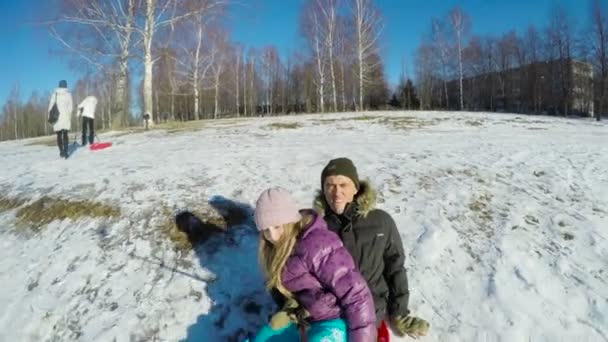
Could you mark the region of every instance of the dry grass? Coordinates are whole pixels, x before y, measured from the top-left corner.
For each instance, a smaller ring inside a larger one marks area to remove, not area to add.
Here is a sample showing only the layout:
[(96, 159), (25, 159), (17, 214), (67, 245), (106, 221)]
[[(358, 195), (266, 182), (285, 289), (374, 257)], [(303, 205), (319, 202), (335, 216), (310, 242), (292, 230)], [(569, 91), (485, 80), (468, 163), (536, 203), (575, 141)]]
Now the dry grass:
[(290, 123), (286, 123), (276, 122), (277, 123), (272, 123), (267, 126), (271, 129), (296, 129), (302, 127), (299, 123), (295, 122)]
[[(113, 133), (106, 138), (112, 139), (123, 136), (136, 134), (145, 132), (145, 129), (142, 127), (126, 127), (124, 128), (114, 129), (96, 130), (95, 133), (99, 136), (105, 133), (112, 131)], [(25, 146), (57, 146), (56, 136), (47, 136), (38, 138), (25, 144)], [(73, 141), (74, 133), (76, 133), (76, 141), (80, 141), (80, 131), (73, 129), (69, 134), (69, 139), (71, 144)]]
[(372, 123), (376, 123), (386, 125), (391, 128), (401, 130), (406, 130), (420, 128), (427, 126), (435, 125), (442, 121), (442, 119), (427, 120), (409, 116), (401, 117), (380, 116), (365, 115), (350, 118), (330, 119), (322, 119), (314, 120), (314, 125), (326, 124), (344, 123), (350, 121), (375, 121)]
[(18, 225), (30, 227), (33, 231), (40, 231), (43, 226), (55, 220), (70, 219), (74, 221), (85, 217), (98, 217), (115, 218), (120, 216), (120, 209), (116, 207), (97, 202), (84, 200), (80, 201), (73, 201), (62, 199), (47, 197), (45, 196), (33, 202), (21, 207), (16, 214)]
[(418, 188), (428, 191), (432, 190), (437, 184), (436, 178), (429, 175), (422, 175), (424, 176), (420, 177), (417, 183)]
[(492, 224), (493, 220), (493, 213), (490, 207), (490, 203), (493, 196), (488, 193), (483, 193), (476, 198), (468, 204), (468, 209), (472, 212), (473, 216), (473, 220), (477, 225), (476, 229), (472, 232), (472, 236), (479, 237), (484, 237), (489, 239), (493, 237), (495, 233), (494, 228)]
[(466, 120), (465, 123), (466, 125), (475, 127), (479, 127), (483, 125), (483, 123), (481, 121), (477, 120)]
[(0, 195), (0, 211), (4, 211), (14, 209), (19, 207), (25, 203), (25, 200), (24, 200), (20, 198), (13, 198), (5, 197), (2, 195)]
[(362, 116), (354, 117), (348, 120), (360, 121), (364, 121), (380, 119), (383, 117), (375, 116), (373, 116), (366, 115)]
[(463, 175), (469, 178), (478, 177), (478, 176), (475, 170), (469, 168), (463, 169), (453, 169), (449, 168), (444, 170), (447, 175), (453, 176), (456, 175)]
[[(154, 125), (150, 130), (165, 130), (170, 134), (184, 132), (189, 132), (199, 130), (206, 126), (206, 122), (203, 120), (196, 120), (194, 121), (166, 121), (168, 122)], [(96, 134), (99, 135), (109, 131), (115, 131), (111, 136), (107, 137), (111, 139), (124, 136), (143, 133), (147, 131), (142, 127), (124, 127), (124, 128), (100, 130), (96, 130)], [(57, 144), (55, 135), (51, 136), (39, 137), (25, 144), (25, 146), (48, 146), (50, 147), (58, 145)], [(71, 144), (74, 132), (76, 132), (78, 141), (80, 137), (80, 131), (74, 129), (69, 136)]]
[(110, 139), (111, 139), (128, 135), (143, 133), (145, 132), (145, 129), (141, 128), (130, 128), (130, 129), (122, 131), (122, 129), (119, 133), (115, 133), (107, 137)]
[(401, 130), (405, 130), (418, 129), (427, 126), (436, 124), (432, 121), (424, 120), (413, 117), (386, 117), (381, 119), (379, 123), (386, 125), (392, 129)]
[(313, 121), (313, 125), (327, 124), (331, 124), (344, 121), (341, 119), (318, 119)]
[(331, 119), (317, 119), (313, 121), (314, 126), (315, 125), (325, 124), (329, 124), (344, 123), (350, 121), (364, 121), (379, 120), (385, 117), (380, 116), (377, 116), (363, 115), (364, 116), (350, 117)]
[[(162, 218), (156, 228), (162, 239), (169, 240), (174, 250), (181, 252), (186, 252), (192, 250), (194, 246), (198, 241), (179, 229), (176, 223), (176, 218), (166, 206), (162, 210)], [(195, 210), (191, 212), (202, 221), (204, 230), (205, 228), (209, 232), (221, 230), (226, 230), (226, 224), (223, 218), (210, 209), (201, 211)]]
[(219, 119), (215, 120), (211, 120), (211, 123), (213, 123), (214, 127), (233, 127), (238, 125), (244, 122), (248, 119), (253, 119), (250, 117), (241, 117), (239, 118)]
[(504, 119), (503, 121), (505, 122), (530, 124), (547, 124), (547, 122), (545, 121), (540, 120), (531, 118), (523, 118), (518, 116), (512, 119)]
[(25, 144), (25, 146), (55, 146), (57, 145), (57, 141), (55, 136), (50, 136), (52, 137), (48, 137), (38, 138)]
[(167, 208), (163, 208), (163, 217), (160, 222), (156, 227), (159, 233), (164, 239), (168, 239), (172, 244), (174, 249), (178, 251), (187, 251), (192, 249), (193, 247), (186, 234), (178, 230), (175, 223), (175, 219), (171, 213)]
[(155, 130), (166, 130), (170, 134), (184, 132), (189, 132), (199, 130), (206, 126), (206, 122), (202, 120), (196, 120), (192, 121), (169, 121), (165, 123), (157, 124), (152, 128)]
[(487, 223), (491, 222), (493, 218), (492, 213), (488, 205), (492, 198), (492, 194), (481, 194), (478, 198), (471, 202), (468, 206), (471, 211), (475, 212), (477, 216), (483, 223)]

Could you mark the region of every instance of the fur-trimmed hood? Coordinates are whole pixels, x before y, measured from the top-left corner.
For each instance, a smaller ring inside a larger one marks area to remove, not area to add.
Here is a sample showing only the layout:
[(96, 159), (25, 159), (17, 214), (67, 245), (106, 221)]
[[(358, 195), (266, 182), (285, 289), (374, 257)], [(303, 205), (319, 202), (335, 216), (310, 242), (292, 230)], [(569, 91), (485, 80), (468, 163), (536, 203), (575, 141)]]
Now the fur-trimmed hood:
[[(365, 180), (360, 182), (359, 191), (354, 197), (354, 201), (357, 205), (356, 212), (358, 216), (365, 217), (376, 207), (376, 201), (377, 195), (375, 190), (369, 181)], [(317, 190), (314, 198), (313, 207), (321, 216), (325, 216), (327, 212), (331, 210), (326, 200), (322, 190)]]

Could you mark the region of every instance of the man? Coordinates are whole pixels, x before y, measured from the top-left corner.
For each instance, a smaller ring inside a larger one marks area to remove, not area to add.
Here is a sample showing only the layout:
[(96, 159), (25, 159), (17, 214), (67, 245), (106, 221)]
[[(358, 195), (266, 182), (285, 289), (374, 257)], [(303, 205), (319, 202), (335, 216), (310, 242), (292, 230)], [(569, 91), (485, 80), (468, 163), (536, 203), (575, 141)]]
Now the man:
[(88, 140), (89, 144), (93, 144), (94, 140), (94, 123), (95, 111), (98, 100), (95, 96), (88, 96), (78, 105), (78, 111), (77, 116), (82, 116), (82, 146), (85, 146), (87, 143), (87, 129), (88, 131)]
[(73, 110), (73, 103), (72, 96), (67, 87), (67, 81), (61, 80), (58, 87), (51, 96), (47, 112), (50, 119), (53, 113), (58, 113), (58, 116), (54, 120), (49, 120), (53, 126), (53, 130), (57, 136), (57, 144), (60, 151), (60, 157), (67, 159), (69, 155), (68, 154), (69, 141), (68, 140), (68, 132), (71, 127), (71, 117)]
[(387, 319), (398, 336), (408, 335), (416, 337), (425, 335), (429, 327), (427, 322), (419, 318), (411, 316), (408, 309), (409, 295), (408, 282), (404, 264), (405, 256), (402, 242), (394, 220), (387, 212), (375, 208), (376, 193), (368, 182), (359, 181), (357, 170), (351, 160), (346, 158), (338, 158), (330, 161), (323, 170), (321, 176), (321, 189), (316, 196), (314, 206), (316, 210), (324, 216), (330, 229), (337, 233), (353, 257), (360, 271), (366, 280), (374, 298), (378, 327), (382, 326), (383, 321)]

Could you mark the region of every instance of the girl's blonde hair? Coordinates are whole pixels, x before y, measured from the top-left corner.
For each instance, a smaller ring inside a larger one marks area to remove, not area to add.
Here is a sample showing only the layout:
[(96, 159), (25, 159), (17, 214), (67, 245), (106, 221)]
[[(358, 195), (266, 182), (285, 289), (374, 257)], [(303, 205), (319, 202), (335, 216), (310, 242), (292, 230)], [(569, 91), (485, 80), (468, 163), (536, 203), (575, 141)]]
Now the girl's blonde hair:
[(281, 279), (281, 274), (287, 260), (291, 254), (300, 233), (306, 229), (313, 219), (313, 216), (309, 214), (303, 214), (301, 220), (295, 223), (283, 224), (284, 231), (279, 241), (274, 245), (261, 236), (259, 247), (259, 262), (266, 277), (266, 285), (267, 289), (275, 288), (287, 298), (293, 298), (293, 294), (288, 291), (283, 285)]

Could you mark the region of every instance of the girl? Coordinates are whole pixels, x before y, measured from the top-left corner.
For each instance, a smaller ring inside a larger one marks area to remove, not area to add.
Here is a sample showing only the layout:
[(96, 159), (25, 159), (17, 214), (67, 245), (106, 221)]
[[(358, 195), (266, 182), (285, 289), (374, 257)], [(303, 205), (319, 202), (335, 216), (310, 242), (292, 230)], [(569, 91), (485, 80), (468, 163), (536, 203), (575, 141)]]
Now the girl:
[(322, 217), (312, 210), (299, 210), (295, 202), (288, 192), (280, 188), (271, 188), (262, 193), (256, 203), (255, 216), (256, 225), (261, 234), (260, 238), (259, 255), (260, 263), (267, 279), (267, 287), (275, 294), (280, 294), (278, 303), (281, 310), (274, 315), (270, 325), (263, 327), (253, 342), (274, 341), (300, 341), (298, 326), (294, 321), (305, 321), (306, 330), (301, 330), (309, 342), (334, 341), (367, 342), (376, 341), (376, 321), (374, 305), (371, 293), (365, 281), (356, 269), (352, 258), (336, 234), (328, 230), (325, 222)]

